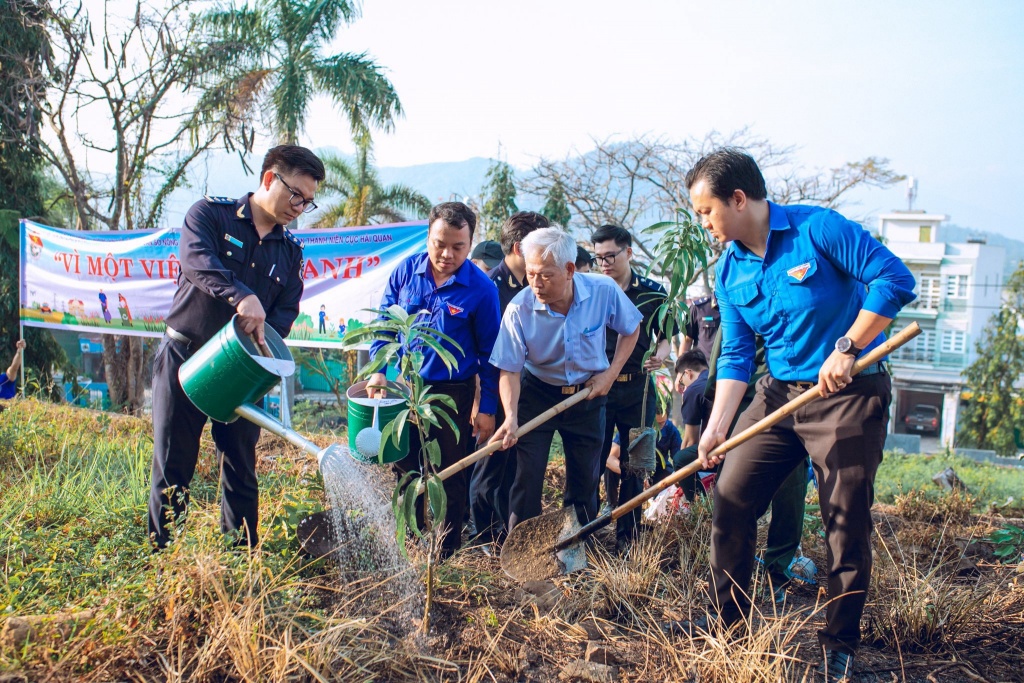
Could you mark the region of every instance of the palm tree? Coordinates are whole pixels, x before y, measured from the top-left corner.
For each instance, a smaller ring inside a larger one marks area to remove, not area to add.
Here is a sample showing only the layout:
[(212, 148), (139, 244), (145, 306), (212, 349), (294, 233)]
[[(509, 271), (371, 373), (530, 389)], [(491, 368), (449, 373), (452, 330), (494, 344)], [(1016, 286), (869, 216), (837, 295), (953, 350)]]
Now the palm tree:
[(391, 131), (395, 118), (403, 113), (397, 93), (379, 66), (365, 53), (341, 53), (325, 56), (322, 49), (332, 40), (340, 24), (349, 24), (359, 16), (359, 6), (352, 0), (256, 0), (254, 4), (209, 11), (203, 16), (212, 33), (211, 40), (229, 48), (237, 54), (235, 69), (228, 77), (237, 82), (244, 81), (249, 89), (262, 95), (253, 100), (248, 115), (263, 107), (271, 116), (273, 128), (281, 144), (296, 144), (306, 119), (310, 102), (316, 94), (327, 94), (348, 118), (353, 134), (363, 136), (373, 128)]
[(351, 162), (333, 155), (322, 157), (328, 174), (319, 191), (326, 197), (338, 196), (336, 200), (325, 206), (316, 223), (317, 227), (356, 226), (405, 221), (414, 218), (425, 218), (429, 213), (432, 204), (426, 197), (408, 186), (397, 184), (382, 187), (376, 170), (372, 165), (371, 147), (368, 136), (364, 136), (357, 144), (356, 158)]

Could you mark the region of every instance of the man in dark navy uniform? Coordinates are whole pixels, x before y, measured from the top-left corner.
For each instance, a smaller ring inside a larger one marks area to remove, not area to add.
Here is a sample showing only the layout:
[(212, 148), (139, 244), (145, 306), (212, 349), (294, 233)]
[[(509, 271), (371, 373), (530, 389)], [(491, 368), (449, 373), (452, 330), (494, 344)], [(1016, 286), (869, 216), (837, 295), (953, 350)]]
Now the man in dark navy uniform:
[[(656, 320), (655, 312), (667, 295), (665, 289), (659, 284), (634, 272), (630, 266), (633, 254), (631, 234), (621, 226), (603, 225), (593, 235), (595, 259), (603, 274), (613, 278), (643, 317), (637, 343), (608, 394), (602, 464), (608, 460), (616, 428), (622, 442), (628, 446), (629, 428), (654, 425), (657, 393), (650, 373), (661, 367), (669, 352), (669, 344)], [(644, 475), (630, 469), (628, 449), (622, 448), (620, 455), (621, 476), (605, 469), (605, 486), (609, 504), (613, 507), (632, 498), (643, 490)], [(641, 512), (638, 507), (634, 512), (620, 517), (616, 523), (617, 549), (623, 552), (635, 536)], [(613, 330), (607, 330), (606, 351), (609, 359), (613, 358), (618, 336)], [(645, 409), (644, 404), (644, 386), (648, 385)], [(644, 356), (650, 348), (651, 355), (645, 364)]]
[[(480, 545), (486, 554), (492, 554), (494, 549), (491, 543), (500, 543), (506, 534), (509, 515), (509, 494), (516, 470), (516, 446), (509, 449), (496, 452), (475, 465), (470, 484), (470, 505), (477, 536), (474, 542)], [(526, 285), (526, 265), (520, 244), (527, 235), (537, 229), (549, 227), (549, 220), (538, 212), (520, 211), (509, 217), (502, 226), (500, 237), (501, 250), (505, 258), (488, 273), (491, 280), (497, 287), (501, 315), (503, 315), (509, 303)], [(504, 411), (499, 401), (496, 408), (495, 424), (504, 423)]]
[[(301, 276), (302, 244), (282, 226), (294, 221), (300, 213), (316, 208), (312, 198), (325, 175), (323, 163), (306, 148), (288, 145), (272, 148), (264, 158), (258, 190), (239, 199), (207, 197), (192, 206), (184, 219), (179, 246), (180, 273), (164, 336), (154, 360), (153, 400), (154, 452), (149, 510), (149, 537), (157, 548), (164, 548), (171, 540), (173, 522), (185, 512), (199, 450), (200, 435), (208, 418), (185, 396), (178, 379), (178, 368), (238, 313), (243, 332), (263, 343), (265, 323), (285, 338), (298, 314), (303, 285)], [(255, 468), (255, 448), (261, 429), (242, 419), (230, 424), (212, 422), (212, 435), (221, 457), (222, 509), (221, 526), (224, 533), (237, 532), (239, 544), (257, 544), (258, 490)]]
[(711, 358), (715, 337), (720, 325), (721, 318), (716, 299), (711, 296), (704, 296), (694, 300), (689, 309), (679, 350), (678, 357), (693, 349), (700, 350), (706, 358)]

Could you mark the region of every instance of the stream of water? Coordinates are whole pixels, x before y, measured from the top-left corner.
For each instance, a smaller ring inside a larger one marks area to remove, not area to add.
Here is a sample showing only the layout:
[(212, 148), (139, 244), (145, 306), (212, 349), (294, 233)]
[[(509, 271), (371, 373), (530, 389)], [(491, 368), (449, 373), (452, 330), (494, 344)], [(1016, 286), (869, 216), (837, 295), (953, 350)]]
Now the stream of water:
[(422, 611), (422, 586), (410, 561), (403, 556), (395, 540), (396, 522), (390, 503), (394, 478), (389, 467), (359, 462), (349, 456), (346, 449), (339, 449), (336, 455), (325, 456), (320, 466), (338, 545), (332, 556), (344, 576), (387, 579), (381, 589), (387, 593), (385, 603), (397, 610), (395, 614), (397, 623), (406, 624), (411, 628)]

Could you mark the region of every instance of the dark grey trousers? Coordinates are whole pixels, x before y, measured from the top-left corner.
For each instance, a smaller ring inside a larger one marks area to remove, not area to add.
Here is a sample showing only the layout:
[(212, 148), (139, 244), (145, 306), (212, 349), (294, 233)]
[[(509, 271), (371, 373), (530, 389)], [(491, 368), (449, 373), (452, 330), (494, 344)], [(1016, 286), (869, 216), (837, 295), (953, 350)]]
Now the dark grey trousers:
[[(891, 381), (886, 373), (859, 376), (841, 393), (808, 404), (778, 424), (727, 454), (715, 485), (711, 557), (712, 601), (721, 618), (729, 624), (741, 619), (750, 612), (749, 590), (754, 561), (757, 519), (765, 512), (774, 494), (798, 463), (809, 454), (818, 479), (827, 553), (825, 576), (830, 601), (826, 609), (826, 627), (817, 635), (824, 648), (852, 653), (860, 643), (860, 622), (866, 600), (872, 564), (870, 508), (873, 502), (875, 473), (881, 461), (891, 397)], [(757, 384), (757, 396), (736, 424), (736, 432), (745, 429), (803, 392), (795, 385), (764, 376)]]

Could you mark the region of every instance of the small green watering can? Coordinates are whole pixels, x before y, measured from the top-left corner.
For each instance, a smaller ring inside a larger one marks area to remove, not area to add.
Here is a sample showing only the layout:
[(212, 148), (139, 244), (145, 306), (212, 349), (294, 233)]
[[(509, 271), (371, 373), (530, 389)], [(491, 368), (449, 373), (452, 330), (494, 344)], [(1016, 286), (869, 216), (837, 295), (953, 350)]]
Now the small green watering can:
[(407, 401), (401, 397), (398, 385), (393, 382), (388, 382), (387, 387), (388, 398), (372, 399), (368, 397), (367, 381), (361, 381), (352, 385), (346, 392), (349, 442), (349, 452), (352, 457), (363, 462), (392, 463), (403, 459), (409, 453), (409, 437), (412, 427), (407, 421), (396, 447), (390, 438), (382, 442), (380, 438), (381, 427), (385, 426), (394, 420), (400, 412), (408, 407)]
[(212, 338), (195, 352), (179, 369), (179, 380), (185, 393), (195, 406), (210, 418), (223, 423), (231, 423), (241, 416), (316, 457), (319, 465), (325, 457), (339, 455), (347, 450), (339, 444), (333, 444), (323, 449), (282, 424), (254, 404), (262, 399), (276, 384), (295, 373), (295, 362), (280, 335), (268, 325), (264, 328), (265, 348), (261, 350), (250, 336), (242, 333), (237, 314)]

